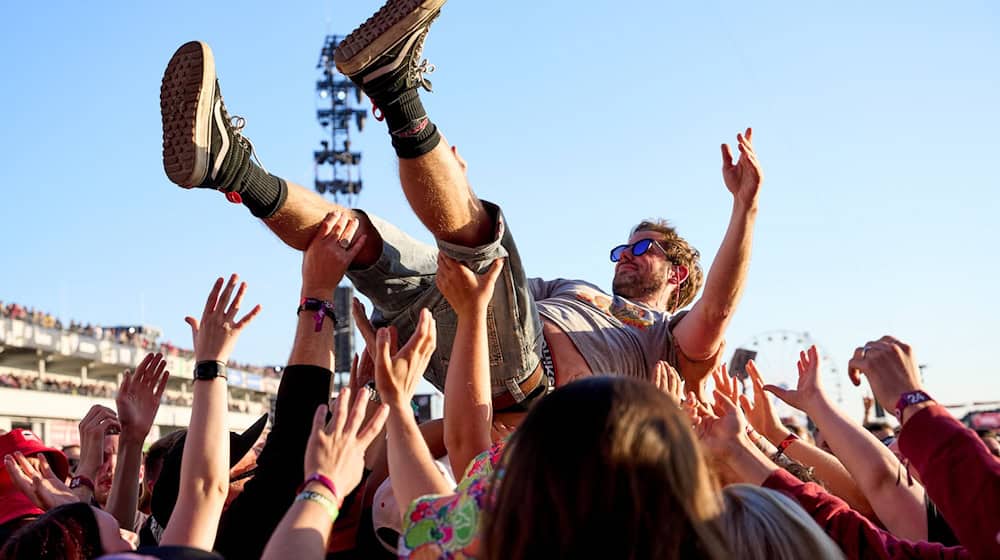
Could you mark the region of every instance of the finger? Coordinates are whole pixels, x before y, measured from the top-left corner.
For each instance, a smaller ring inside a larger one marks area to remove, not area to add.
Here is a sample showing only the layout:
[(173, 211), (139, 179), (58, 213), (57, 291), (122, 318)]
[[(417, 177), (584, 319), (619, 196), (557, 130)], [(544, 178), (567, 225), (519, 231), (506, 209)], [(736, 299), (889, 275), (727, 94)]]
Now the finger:
[(317, 433), (325, 429), (326, 418), (329, 408), (326, 404), (320, 404), (314, 412), (314, 416), (312, 424), (312, 429), (310, 433)]
[(199, 321), (193, 317), (188, 316), (183, 320), (191, 327), (192, 333), (192, 340), (197, 340), (197, 337), (199, 329)]
[(365, 341), (366, 346), (374, 348), (375, 342), (375, 337), (376, 333), (374, 328), (367, 316), (365, 308), (358, 298), (353, 298), (352, 303), (352, 313), (357, 327)]
[(724, 169), (730, 169), (733, 165), (733, 158), (732, 153), (730, 147), (726, 144), (722, 144), (721, 146), (723, 166)]
[(739, 401), (740, 405), (747, 416), (752, 416), (754, 409), (749, 399), (746, 395), (739, 395)]
[(349, 212), (344, 212), (339, 214), (332, 226), (329, 238), (339, 243), (340, 240), (344, 237), (344, 233), (352, 216)]
[(36, 457), (39, 463), (39, 467), (38, 469), (42, 477), (46, 479), (58, 479), (53, 472), (47, 458), (44, 453), (36, 455)]
[(249, 324), (260, 312), (262, 308), (260, 304), (258, 304), (233, 326), (235, 329), (240, 330)]
[(345, 427), (345, 433), (349, 435), (356, 435), (360, 429), (367, 409), (368, 399), (363, 398), (359, 391), (351, 403), (349, 415)]
[(237, 285), (238, 275), (234, 272), (230, 277), (223, 290), (213, 311), (217, 312), (224, 313), (224, 309), (228, 304), (233, 292)]
[(367, 239), (367, 234), (360, 234), (352, 243), (347, 251), (348, 260), (353, 262), (354, 259), (360, 252), (364, 247), (365, 242)]
[(157, 357), (157, 361), (154, 373), (146, 382), (146, 386), (154, 388), (167, 376), (165, 375), (166, 361), (158, 353)]
[(733, 412), (737, 411), (736, 405), (723, 393), (719, 391), (715, 391), (715, 397), (716, 405), (721, 407), (725, 413)]
[(389, 415), (389, 406), (382, 404), (378, 406), (375, 412), (358, 434), (357, 438), (361, 446), (368, 447), (381, 432), (386, 421)]
[(208, 296), (202, 318), (203, 318), (213, 312), (217, 304), (219, 293), (222, 287), (224, 279), (219, 276), (215, 282)]
[(788, 391), (780, 387), (773, 385), (765, 385), (762, 390), (774, 394), (778, 398), (787, 404), (791, 405), (788, 400)]
[(864, 347), (857, 347), (854, 354), (848, 363), (848, 374), (850, 380), (854, 386), (860, 386), (861, 380), (860, 376), (862, 372), (866, 370), (868, 363), (866, 357), (866, 352)]
[(348, 219), (348, 220), (344, 230), (341, 235), (341, 239), (348, 241), (350, 243), (354, 243), (354, 238), (360, 226), (360, 221), (356, 218), (352, 217)]
[(333, 410), (333, 416), (327, 425), (326, 432), (329, 434), (339, 434), (343, 433), (345, 425), (347, 421), (348, 411), (348, 406), (350, 401), (351, 393), (350, 388), (346, 388), (341, 391), (336, 400)]
[[(4, 461), (5, 467), (12, 481), (18, 490), (30, 498), (33, 497), (33, 491), (32, 476), (29, 474), (30, 470), (26, 472), (22, 463), (18, 459), (19, 452), (4, 456)], [(30, 467), (30, 462), (27, 466)]]
[(136, 367), (134, 371), (141, 376), (141, 375), (145, 374), (146, 371), (151, 365), (155, 355), (155, 354), (151, 352), (146, 354), (140, 363)]
[(158, 380), (154, 390), (154, 396), (156, 401), (158, 407), (161, 400), (164, 392), (168, 382), (170, 375), (169, 371), (164, 370)]
[(359, 388), (358, 377), (358, 373), (359, 355), (356, 353), (354, 353), (351, 364), (349, 374), (349, 381), (348, 386), (357, 392)]
[(127, 395), (131, 390), (131, 386), (132, 382), (133, 374), (130, 370), (126, 369), (122, 375), (122, 381), (119, 387), (119, 395)]
[(485, 275), (485, 286), (492, 291), (502, 271), (505, 264), (505, 259), (497, 258), (492, 264)]
[(421, 312), (420, 321), (424, 324), (423, 328), (425, 333), (421, 338), (419, 350), (421, 355), (425, 359), (430, 357), (436, 347), (436, 337), (437, 331), (436, 326), (436, 322), (430, 310), (425, 307)]
[(241, 282), (234, 298), (225, 313), (225, 318), (230, 321), (238, 312), (244, 296), (247, 286), (246, 282)]
[(746, 139), (748, 143), (752, 141), (752, 134), (753, 132), (751, 127), (747, 127), (745, 131), (744, 136)]

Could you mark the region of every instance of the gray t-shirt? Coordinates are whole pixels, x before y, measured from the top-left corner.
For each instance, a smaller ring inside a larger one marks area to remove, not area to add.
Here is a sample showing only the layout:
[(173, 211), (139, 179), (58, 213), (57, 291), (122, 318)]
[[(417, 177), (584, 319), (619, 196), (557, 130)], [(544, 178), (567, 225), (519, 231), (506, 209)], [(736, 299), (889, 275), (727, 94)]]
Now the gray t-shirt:
[(658, 360), (664, 360), (676, 366), (676, 359), (669, 326), (671, 314), (658, 311), (618, 296), (610, 296), (594, 285), (583, 281), (560, 279), (548, 281), (530, 277), (529, 283), (539, 314), (546, 320), (554, 324), (567, 334), (594, 374), (607, 374), (649, 378)]

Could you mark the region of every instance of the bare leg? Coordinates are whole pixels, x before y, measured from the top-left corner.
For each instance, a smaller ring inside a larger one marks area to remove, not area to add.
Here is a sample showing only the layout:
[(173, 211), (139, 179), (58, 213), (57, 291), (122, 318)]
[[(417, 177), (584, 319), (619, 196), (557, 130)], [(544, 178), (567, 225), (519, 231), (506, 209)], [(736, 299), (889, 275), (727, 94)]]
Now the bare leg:
[(473, 192), (466, 178), (464, 161), (448, 145), (446, 139), (442, 136), (440, 143), (431, 151), (417, 158), (399, 160), (400, 181), (407, 200), (418, 217), (437, 239), (468, 247), (478, 246), (491, 241), (495, 234), (490, 218), (481, 202)]
[(316, 229), (327, 213), (338, 209), (354, 213), (359, 220), (359, 227), (356, 236), (366, 235), (365, 245), (352, 264), (355, 267), (369, 267), (378, 260), (382, 250), (382, 240), (365, 215), (335, 204), (312, 191), (289, 181), (287, 198), (282, 206), (272, 217), (262, 220), (265, 225), (290, 247), (303, 251), (309, 244), (315, 234)]

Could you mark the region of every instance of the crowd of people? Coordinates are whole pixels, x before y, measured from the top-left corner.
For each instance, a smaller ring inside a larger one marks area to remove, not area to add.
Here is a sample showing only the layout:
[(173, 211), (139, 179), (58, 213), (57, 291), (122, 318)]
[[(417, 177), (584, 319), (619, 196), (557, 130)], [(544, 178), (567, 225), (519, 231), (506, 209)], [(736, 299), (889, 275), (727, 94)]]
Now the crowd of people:
[[(194, 359), (194, 351), (186, 348), (179, 347), (168, 341), (158, 341), (158, 334), (149, 332), (144, 327), (104, 327), (87, 323), (81, 323), (71, 319), (65, 330), (61, 320), (47, 312), (15, 303), (5, 304), (0, 300), (0, 317), (16, 319), (47, 328), (60, 330), (97, 339), (136, 347), (153, 352), (159, 352), (165, 355)], [(231, 368), (262, 376), (273, 378), (280, 377), (281, 367), (265, 366), (234, 361), (226, 365)]]
[[(12, 373), (0, 373), (0, 387), (7, 388), (50, 392), (77, 396), (107, 398), (115, 398), (117, 394), (117, 388), (113, 383), (99, 382), (84, 382), (78, 379), (56, 379), (50, 376), (42, 378), (36, 375), (32, 375)], [(161, 399), (162, 403), (174, 406), (191, 407), (193, 402), (192, 394), (186, 394), (176, 391), (164, 392)], [(266, 410), (266, 403), (251, 403), (241, 400), (234, 400), (229, 402), (229, 408), (230, 412), (251, 413)]]
[[(868, 382), (874, 400), (896, 416), (893, 425), (866, 424), (843, 413), (826, 392), (823, 365), (815, 346), (799, 354), (795, 388), (770, 385), (752, 360), (742, 383), (720, 364), (726, 330), (741, 298), (749, 267), (762, 173), (749, 129), (737, 135), (738, 156), (722, 146), (723, 182), (733, 198), (731, 222), (706, 275), (697, 252), (664, 220), (642, 220), (609, 256), (616, 264), (611, 295), (584, 281), (528, 278), (501, 207), (477, 198), (465, 178), (466, 164), (429, 118), (418, 96), (429, 66), (421, 57), (426, 34), (445, 0), (392, 1), (341, 42), (334, 57), (338, 68), (370, 98), (389, 128), (406, 200), (437, 241), (437, 248), (420, 243), (371, 213), (340, 207), (259, 167), (238, 118), (228, 119), (208, 45), (195, 41), (181, 46), (167, 66), (161, 89), (165, 172), (176, 185), (221, 190), (229, 201), (242, 203), (288, 245), (303, 251), (298, 319), (268, 435), (262, 439), (267, 417), (240, 433), (225, 431), (227, 362), (241, 334), (261, 309), (243, 304), (247, 286), (235, 275), (215, 280), (200, 316), (190, 315), (195, 361), (191, 426), (161, 438), (144, 454), (142, 449), (169, 375), (162, 354), (149, 353), (117, 389), (116, 410), (96, 406), (80, 423), (80, 460), (71, 474), (65, 456), (20, 429), (0, 437), (6, 475), (0, 479), (0, 558), (486, 558), (704, 558), (719, 559), (1000, 558), (1000, 461), (978, 434), (962, 425), (924, 389), (912, 347), (889, 335), (859, 343), (847, 367), (852, 383)], [(331, 298), (344, 277), (373, 302), (371, 316), (356, 299), (352, 310), (366, 347), (351, 363), (350, 384), (330, 401), (334, 364), (333, 334), (336, 320)], [(411, 404), (421, 376), (445, 393), (443, 418), (418, 425)], [(817, 428), (811, 434), (778, 418), (772, 397), (806, 414)]]

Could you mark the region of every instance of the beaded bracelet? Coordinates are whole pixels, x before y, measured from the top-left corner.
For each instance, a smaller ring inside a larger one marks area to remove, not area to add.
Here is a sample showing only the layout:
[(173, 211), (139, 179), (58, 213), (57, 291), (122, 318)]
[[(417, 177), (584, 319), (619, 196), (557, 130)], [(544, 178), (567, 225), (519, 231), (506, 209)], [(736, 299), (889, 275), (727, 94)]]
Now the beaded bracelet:
[(334, 502), (322, 494), (314, 491), (303, 491), (296, 496), (295, 501), (311, 501), (323, 507), (329, 515), (331, 519), (331, 523), (335, 522), (339, 514), (339, 508)]
[(297, 491), (300, 492), (304, 491), (307, 485), (312, 482), (315, 482), (323, 486), (332, 494), (335, 501), (338, 505), (343, 502), (332, 480), (326, 476), (318, 472), (309, 475), (299, 487)]

